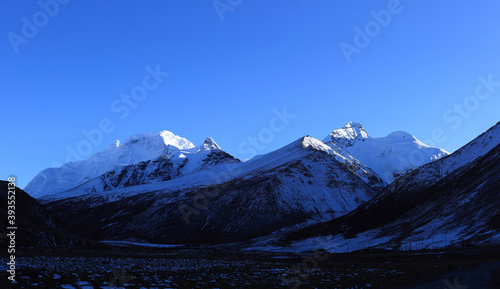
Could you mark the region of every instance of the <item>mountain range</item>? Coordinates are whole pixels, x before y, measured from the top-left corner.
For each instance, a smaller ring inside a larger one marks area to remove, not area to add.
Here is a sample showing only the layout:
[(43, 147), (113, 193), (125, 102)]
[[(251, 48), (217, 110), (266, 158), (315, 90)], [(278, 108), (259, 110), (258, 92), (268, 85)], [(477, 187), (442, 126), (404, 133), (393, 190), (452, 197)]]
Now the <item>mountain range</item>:
[[(85, 160), (67, 163), (59, 168), (48, 168), (39, 173), (33, 180), (29, 182), (25, 189), (31, 196), (38, 198), (53, 195), (67, 191), (87, 182), (106, 176), (105, 180), (116, 176), (122, 182), (124, 171), (130, 172), (133, 167), (142, 172), (133, 180), (128, 179), (130, 184), (123, 183), (117, 185), (128, 186), (156, 182), (167, 181), (202, 170), (211, 164), (217, 165), (226, 162), (241, 162), (222, 150), (212, 138), (207, 138), (202, 145), (196, 146), (186, 139), (167, 131), (161, 131), (153, 133), (147, 133), (131, 136), (122, 144), (118, 140), (103, 151), (95, 154)], [(441, 149), (427, 146), (411, 135), (403, 132), (395, 132), (383, 138), (370, 138), (361, 124), (350, 122), (342, 128), (334, 130), (323, 142), (339, 157), (341, 162), (351, 164), (363, 168), (358, 172), (363, 179), (371, 175), (376, 175), (387, 183), (391, 182), (397, 177), (423, 164), (433, 161), (449, 154)], [(115, 189), (114, 183), (102, 184), (103, 188), (96, 191)], [(267, 155), (254, 157), (258, 159), (267, 158)], [(413, 155), (419, 155), (418, 159), (414, 161)], [(156, 174), (161, 171), (161, 176)]]
[(460, 247), (474, 245), (491, 245), (500, 244), (500, 122), (452, 154), (434, 162), (424, 165), (393, 182), (380, 194), (348, 215), (293, 232), (281, 239), (288, 247), (292, 241), (299, 248), (319, 236), (329, 236), (331, 242), (337, 245), (330, 250), (345, 250), (348, 243), (351, 250), (362, 249), (373, 247), (397, 249), (420, 248), (438, 248), (449, 246)]
[[(403, 247), (415, 241), (438, 247), (446, 244), (440, 242), (444, 233), (448, 242), (488, 242), (498, 231), (497, 201), (499, 124), (451, 155), (442, 149), (426, 145), (408, 133), (399, 131), (384, 137), (370, 137), (361, 124), (351, 122), (332, 132), (322, 141), (309, 136), (304, 136), (277, 150), (242, 162), (221, 149), (213, 139), (207, 138), (203, 144), (196, 146), (186, 139), (167, 131), (134, 135), (122, 143), (117, 142), (86, 160), (68, 163), (59, 168), (50, 168), (42, 171), (24, 189), (43, 204), (48, 213), (65, 222), (67, 228), (83, 237), (95, 240), (121, 240), (156, 243), (196, 244), (253, 241), (275, 246), (301, 247), (315, 236), (327, 235), (334, 236), (338, 243), (352, 243), (351, 248), (363, 248), (372, 246)], [(473, 226), (466, 227), (457, 225), (472, 217), (476, 218)]]
[(361, 124), (350, 122), (342, 128), (335, 130), (322, 141), (336, 151), (348, 157), (353, 157), (372, 169), (382, 178), (388, 183), (390, 183), (399, 177), (420, 166), (448, 155), (450, 154), (442, 149), (426, 145), (412, 135), (403, 131), (397, 131), (392, 133), (385, 137), (370, 137)]

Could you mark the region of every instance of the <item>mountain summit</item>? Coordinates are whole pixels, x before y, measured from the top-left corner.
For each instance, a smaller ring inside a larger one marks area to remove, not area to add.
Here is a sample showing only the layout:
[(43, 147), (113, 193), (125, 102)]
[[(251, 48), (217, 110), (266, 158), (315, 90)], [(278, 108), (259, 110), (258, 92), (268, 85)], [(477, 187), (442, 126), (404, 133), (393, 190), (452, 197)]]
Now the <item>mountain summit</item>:
[[(184, 166), (172, 166), (170, 162), (174, 158), (146, 162), (126, 167), (103, 175), (65, 192), (41, 198), (50, 212), (63, 219), (68, 220), (69, 227), (86, 237), (94, 239), (131, 239), (156, 243), (180, 243), (227, 242), (240, 241), (262, 236), (287, 227), (309, 222), (325, 221), (350, 212), (379, 193), (386, 183), (368, 168), (357, 161), (351, 161), (343, 157), (319, 140), (307, 136), (296, 140), (279, 149), (244, 162), (239, 162), (221, 151), (209, 150), (204, 156), (203, 151), (187, 156), (188, 160)], [(201, 159), (200, 155), (204, 157), (197, 170), (184, 171)], [(208, 140), (205, 144), (216, 145)]]
[(339, 129), (334, 130), (329, 136), (330, 137), (325, 138), (324, 142), (332, 141), (335, 140), (335, 142), (344, 147), (349, 147), (354, 145), (358, 141), (363, 141), (369, 137), (367, 132), (363, 128), (362, 124), (351, 121), (343, 127)]
[(57, 169), (45, 169), (27, 186), (28, 191), (38, 197), (51, 214), (68, 221), (68, 227), (90, 239), (129, 239), (157, 243), (212, 243), (240, 241), (263, 236), (291, 226), (300, 226), (329, 220), (349, 213), (387, 189), (387, 182), (380, 177), (389, 175), (393, 180), (399, 172), (405, 173), (417, 167), (412, 161), (412, 157), (420, 157), (427, 163), (446, 154), (443, 150), (427, 146), (408, 133), (399, 131), (382, 138), (370, 137), (361, 124), (352, 122), (332, 132), (324, 142), (309, 136), (304, 136), (277, 150), (257, 156), (246, 162), (241, 162), (222, 150), (211, 137), (198, 146), (168, 131), (140, 134), (130, 137), (122, 144), (118, 142), (85, 160), (67, 164)]
[(340, 248), (348, 244), (351, 251), (368, 248), (427, 249), (443, 248), (449, 246), (498, 245), (500, 241), (500, 193), (500, 121), (487, 131), (445, 158), (424, 165), (393, 182), (374, 198), (361, 206), (348, 215), (324, 223), (311, 226), (290, 234), (289, 240), (306, 240), (320, 236), (329, 235), (334, 243)]
[(117, 141), (109, 146), (101, 152), (94, 154), (87, 159), (74, 162), (69, 162), (58, 168), (49, 168), (42, 171), (26, 186), (25, 190), (32, 196), (36, 198), (65, 191), (106, 173), (111, 172), (124, 167), (162, 158), (167, 158), (175, 162), (186, 162), (186, 156), (195, 154), (201, 152), (207, 152), (213, 150), (219, 151), (221, 149), (212, 138), (207, 138), (203, 145), (196, 147), (192, 142), (169, 131), (164, 130), (151, 133), (143, 133), (134, 135), (127, 138), (125, 142), (121, 143)]
[(217, 150), (221, 150), (221, 149), (215, 141), (210, 137), (209, 137), (204, 141), (203, 148), (205, 150), (212, 150), (210, 149)]
[(366, 165), (377, 173), (385, 182), (390, 183), (397, 178), (418, 167), (441, 158), (450, 154), (442, 149), (429, 146), (425, 144), (409, 133), (402, 131), (397, 131), (392, 133), (385, 137), (370, 137), (361, 124), (353, 122), (350, 122), (343, 127), (335, 130), (322, 141), (339, 153), (344, 155), (353, 157)]

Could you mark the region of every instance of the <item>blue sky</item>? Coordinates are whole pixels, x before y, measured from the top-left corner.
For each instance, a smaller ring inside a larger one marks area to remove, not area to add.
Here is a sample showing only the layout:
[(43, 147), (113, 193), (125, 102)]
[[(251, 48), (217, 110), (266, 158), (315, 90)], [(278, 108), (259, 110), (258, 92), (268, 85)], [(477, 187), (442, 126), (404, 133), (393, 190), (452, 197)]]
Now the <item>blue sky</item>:
[[(498, 34), (500, 3), (496, 1), (458, 2), (454, 1), (335, 1), (260, 0), (179, 1), (68, 1), (42, 0), (38, 1), (10, 1), (3, 3), (0, 20), (1, 39), (0, 92), (3, 111), (0, 180), (15, 175), (22, 188), (42, 169), (66, 162), (69, 148), (75, 150), (86, 140), (92, 147), (80, 147), (81, 159), (133, 134), (161, 130), (169, 130), (199, 145), (209, 135), (224, 149), (238, 158), (250, 157), (248, 138), (265, 139), (253, 150), (258, 153), (270, 152), (306, 134), (323, 140), (328, 133), (350, 121), (361, 122), (371, 136), (384, 136), (395, 130), (405, 130), (420, 139), (434, 141), (436, 145), (452, 152), (499, 121), (500, 95), (500, 38)], [(284, 123), (272, 123), (277, 111), (283, 113), (284, 107), (290, 116)], [(93, 135), (93, 143), (83, 134), (83, 129)]]

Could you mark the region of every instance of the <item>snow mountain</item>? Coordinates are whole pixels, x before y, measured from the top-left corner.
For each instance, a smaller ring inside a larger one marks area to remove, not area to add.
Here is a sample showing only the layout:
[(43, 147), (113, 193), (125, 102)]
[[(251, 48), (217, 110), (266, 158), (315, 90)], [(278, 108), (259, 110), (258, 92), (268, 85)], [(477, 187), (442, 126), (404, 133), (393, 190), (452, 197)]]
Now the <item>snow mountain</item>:
[[(391, 177), (397, 177), (393, 168), (401, 163), (401, 156), (411, 150), (432, 152), (429, 160), (439, 158), (443, 150), (428, 147), (406, 133), (394, 133), (385, 138), (370, 138), (360, 124), (350, 123), (344, 127), (331, 133), (326, 143), (309, 136), (303, 137), (275, 151), (241, 162), (222, 150), (213, 139), (207, 138), (203, 144), (197, 146), (185, 139), (167, 131), (134, 135), (121, 144), (117, 142), (86, 160), (68, 163), (59, 168), (46, 169), (33, 179), (26, 188), (30, 194), (35, 195), (50, 213), (67, 222), (67, 226), (84, 237), (97, 240), (123, 240), (159, 243), (215, 243), (239, 241), (262, 236), (292, 226), (298, 226), (325, 221), (348, 214), (381, 193), (388, 184), (379, 174), (390, 172)], [(379, 166), (375, 166), (378, 172), (360, 159), (375, 161), (371, 155), (378, 155)], [(404, 166), (402, 171), (407, 172), (414, 167)]]
[[(159, 132), (138, 134), (130, 137), (122, 144), (118, 141), (108, 147), (103, 151), (92, 155), (89, 159), (66, 163), (58, 168), (49, 168), (42, 171), (26, 186), (25, 190), (32, 196), (38, 198), (63, 192), (104, 175), (109, 182), (103, 181), (102, 188), (107, 189), (119, 186), (133, 185), (168, 180), (203, 168), (225, 156), (238, 163), (238, 161), (222, 151), (215, 141), (208, 137), (202, 145), (196, 146), (186, 139), (167, 131), (157, 131)], [(132, 174), (133, 180), (127, 180), (131, 183), (121, 182), (126, 173)], [(206, 158), (216, 158), (211, 160)]]
[(285, 237), (283, 244), (299, 246), (309, 243), (312, 237), (331, 235), (330, 240), (339, 247), (328, 249), (345, 251), (348, 243), (351, 251), (360, 249), (373, 248), (407, 249), (441, 248), (447, 246), (461, 247), (466, 246), (500, 244), (500, 122), (486, 132), (448, 156), (418, 168), (393, 182), (381, 193), (346, 216), (296, 231)]
[(343, 128), (335, 130), (326, 137), (323, 142), (339, 153), (350, 159), (356, 159), (377, 173), (385, 182), (390, 183), (399, 177), (420, 166), (439, 159), (450, 154), (442, 149), (428, 146), (410, 134), (402, 131), (394, 132), (385, 137), (370, 137), (361, 124), (353, 122), (349, 122)]
[(147, 172), (160, 171), (156, 176), (168, 176), (176, 173), (167, 162), (157, 159), (152, 161), (124, 167), (121, 171), (104, 174), (68, 191), (46, 197), (46, 208), (52, 213), (68, 221), (68, 226), (83, 236), (100, 240), (105, 239), (130, 240), (163, 243), (193, 243), (238, 241), (264, 235), (288, 226), (300, 224), (309, 221), (323, 221), (348, 213), (375, 196), (385, 184), (383, 180), (362, 165), (349, 161), (319, 140), (306, 136), (280, 149), (243, 163), (231, 161), (226, 157), (216, 155), (217, 150), (209, 150), (211, 168), (192, 172), (167, 181), (151, 182), (139, 182)]

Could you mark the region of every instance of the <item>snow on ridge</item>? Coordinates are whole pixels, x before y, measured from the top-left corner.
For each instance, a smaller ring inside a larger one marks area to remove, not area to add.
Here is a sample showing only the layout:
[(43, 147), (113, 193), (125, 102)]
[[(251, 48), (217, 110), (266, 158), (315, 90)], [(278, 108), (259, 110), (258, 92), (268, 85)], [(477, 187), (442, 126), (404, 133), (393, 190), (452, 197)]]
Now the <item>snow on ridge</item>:
[(266, 170), (278, 166), (295, 159), (300, 158), (300, 156), (303, 151), (304, 145), (302, 144), (302, 140), (307, 137), (303, 137), (285, 146), (271, 152), (264, 154), (255, 156), (246, 162), (242, 163), (242, 170), (243, 174), (250, 174), (254, 171), (259, 170)]
[(317, 139), (313, 138), (309, 136), (306, 136), (302, 138), (301, 143), (304, 148), (309, 147), (311, 147), (317, 150), (326, 152), (327, 153), (331, 155), (337, 155), (333, 150), (332, 148), (331, 148), (321, 141)]
[(157, 145), (162, 144), (166, 146), (170, 145), (175, 147), (179, 149), (189, 149), (194, 147), (194, 144), (188, 140), (172, 133), (172, 132), (165, 130), (149, 133), (142, 133), (130, 136), (123, 144), (124, 146), (134, 144), (139, 142), (143, 142), (147, 144), (153, 144)]
[(208, 137), (204, 142), (204, 144), (202, 146), (204, 150), (208, 150), (212, 149), (217, 150), (221, 150), (220, 146), (210, 137)]
[(182, 159), (186, 154), (190, 154), (215, 149), (220, 149), (213, 139), (208, 138), (203, 145), (196, 148), (192, 142), (169, 131), (164, 130), (155, 132), (135, 134), (129, 137), (122, 143), (119, 141), (114, 142), (102, 151), (91, 155), (88, 159), (69, 162), (58, 168), (50, 168), (43, 170), (28, 183), (24, 190), (35, 198), (68, 190), (105, 173), (116, 170), (117, 168), (142, 162), (156, 159), (162, 156), (174, 156)]
[(395, 131), (384, 137), (370, 137), (361, 124), (351, 122), (340, 129), (336, 129), (325, 138), (324, 142), (333, 149), (343, 155), (349, 154), (353, 157), (366, 165), (374, 171), (388, 183), (390, 183), (400, 176), (420, 166), (449, 155), (445, 150), (427, 145), (409, 133), (402, 131)]
[[(498, 123), (465, 145), (460, 148), (452, 154), (442, 159), (435, 163), (433, 163), (431, 167), (439, 167), (438, 171), (433, 170), (433, 178), (439, 179), (457, 169), (471, 162), (484, 155), (497, 146), (500, 145), (500, 121)], [(422, 170), (427, 169), (424, 166)], [(425, 175), (428, 179), (430, 176)]]
[(354, 140), (363, 140), (369, 138), (368, 134), (361, 124), (354, 122), (350, 121), (350, 122), (340, 129), (336, 129), (323, 140), (323, 142), (328, 142), (334, 140), (344, 140), (348, 146), (352, 144)]
[(411, 141), (418, 140), (414, 136), (404, 131), (395, 131), (386, 136), (385, 139), (396, 139), (406, 141)]
[(358, 165), (362, 166), (362, 164), (360, 164), (358, 160), (357, 160), (347, 153), (343, 152), (343, 153), (336, 150), (326, 144), (318, 139), (308, 136), (304, 137), (303, 136), (301, 143), (304, 148), (310, 147), (316, 150), (325, 152), (332, 156), (334, 156), (336, 160), (342, 163), (354, 163)]
[(242, 162), (239, 170), (238, 176), (249, 175), (253, 175), (255, 171), (264, 171), (284, 164), (302, 158), (307, 152), (306, 148), (311, 148), (318, 151), (325, 152), (334, 157), (338, 161), (342, 163), (348, 162), (350, 163), (355, 162), (351, 159), (348, 159), (341, 155), (318, 139), (309, 136), (305, 136), (296, 140), (285, 146), (269, 153), (257, 156), (251, 159), (246, 162)]
[(166, 145), (172, 145), (177, 147), (181, 149), (188, 149), (194, 147), (194, 144), (189, 141), (186, 139), (172, 133), (172, 132), (164, 130), (160, 132), (160, 136), (163, 138), (165, 146)]

